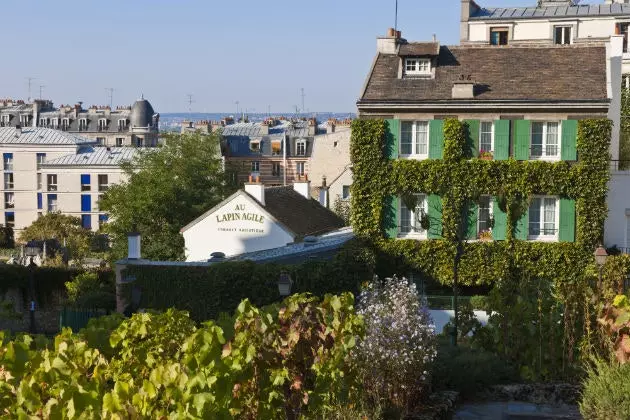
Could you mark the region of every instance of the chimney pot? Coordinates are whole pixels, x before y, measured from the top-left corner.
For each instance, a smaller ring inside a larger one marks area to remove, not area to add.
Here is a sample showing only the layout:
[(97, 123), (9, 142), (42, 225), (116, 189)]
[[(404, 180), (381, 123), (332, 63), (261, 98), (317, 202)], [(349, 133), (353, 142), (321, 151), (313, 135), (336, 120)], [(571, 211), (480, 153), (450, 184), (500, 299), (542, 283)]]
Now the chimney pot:
[(141, 259), (141, 237), (140, 233), (134, 232), (128, 234), (128, 260), (136, 260)]

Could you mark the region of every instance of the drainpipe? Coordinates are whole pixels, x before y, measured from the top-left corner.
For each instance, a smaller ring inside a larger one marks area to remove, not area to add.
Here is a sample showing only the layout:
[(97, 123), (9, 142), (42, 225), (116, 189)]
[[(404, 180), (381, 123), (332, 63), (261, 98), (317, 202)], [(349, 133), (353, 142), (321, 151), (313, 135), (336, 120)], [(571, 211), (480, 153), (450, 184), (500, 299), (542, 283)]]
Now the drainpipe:
[(287, 135), (285, 131), (283, 134), (283, 185), (286, 186), (287, 184), (287, 157), (286, 155)]

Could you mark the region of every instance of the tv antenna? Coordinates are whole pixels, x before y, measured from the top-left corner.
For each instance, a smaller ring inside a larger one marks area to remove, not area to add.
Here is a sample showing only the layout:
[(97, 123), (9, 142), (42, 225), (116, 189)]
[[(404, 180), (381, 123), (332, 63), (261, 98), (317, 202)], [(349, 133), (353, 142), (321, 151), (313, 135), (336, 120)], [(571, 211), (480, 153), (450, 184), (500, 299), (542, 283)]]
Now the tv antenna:
[(301, 95), (302, 105), (301, 112), (303, 113), (305, 109), (305, 96), (306, 96), (304, 92), (304, 88), (301, 88)]
[(114, 88), (106, 88), (104, 89), (108, 92), (107, 96), (110, 108), (114, 107), (113, 106), (113, 96)]
[(192, 112), (192, 103), (194, 103), (193, 96), (192, 94), (187, 94), (189, 108), (189, 112)]
[(42, 97), (42, 94), (43, 90), (46, 86), (44, 85), (40, 85), (39, 88), (39, 98), (41, 101)]
[(395, 0), (395, 23), (394, 27), (395, 33), (397, 33), (397, 29), (398, 11), (398, 0)]
[(28, 98), (27, 102), (30, 102), (31, 100), (31, 89), (32, 81), (36, 79), (37, 78), (32, 77), (28, 77), (26, 78), (28, 81)]

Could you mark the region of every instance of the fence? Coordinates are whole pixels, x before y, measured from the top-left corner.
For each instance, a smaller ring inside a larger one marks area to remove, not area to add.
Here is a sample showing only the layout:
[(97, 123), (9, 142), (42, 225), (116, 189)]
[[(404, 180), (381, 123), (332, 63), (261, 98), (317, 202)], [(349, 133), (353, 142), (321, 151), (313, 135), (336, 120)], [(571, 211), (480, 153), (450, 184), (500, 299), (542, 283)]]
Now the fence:
[(60, 314), (60, 328), (69, 327), (75, 332), (76, 332), (85, 327), (90, 319), (111, 314), (109, 310), (99, 309), (86, 309), (66, 308), (64, 307)]
[(610, 163), (610, 170), (613, 172), (626, 171), (630, 171), (630, 161), (628, 160), (611, 160)]
[[(454, 310), (454, 296), (425, 296), (427, 301), (427, 305), (429, 309), (439, 309)], [(468, 296), (458, 296), (458, 306), (470, 303), (472, 297)]]

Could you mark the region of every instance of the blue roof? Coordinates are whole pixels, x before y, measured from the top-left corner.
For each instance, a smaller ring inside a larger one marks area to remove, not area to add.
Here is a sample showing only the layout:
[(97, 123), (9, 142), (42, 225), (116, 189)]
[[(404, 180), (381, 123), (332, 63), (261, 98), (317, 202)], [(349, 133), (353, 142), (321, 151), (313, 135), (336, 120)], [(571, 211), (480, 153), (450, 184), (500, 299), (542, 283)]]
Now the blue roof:
[(596, 16), (626, 16), (630, 15), (630, 4), (612, 3), (614, 4), (588, 4), (569, 6), (524, 7), (518, 8), (481, 8), (470, 15), (470, 20), (502, 20), (531, 19), (542, 18), (540, 19), (575, 17)]

